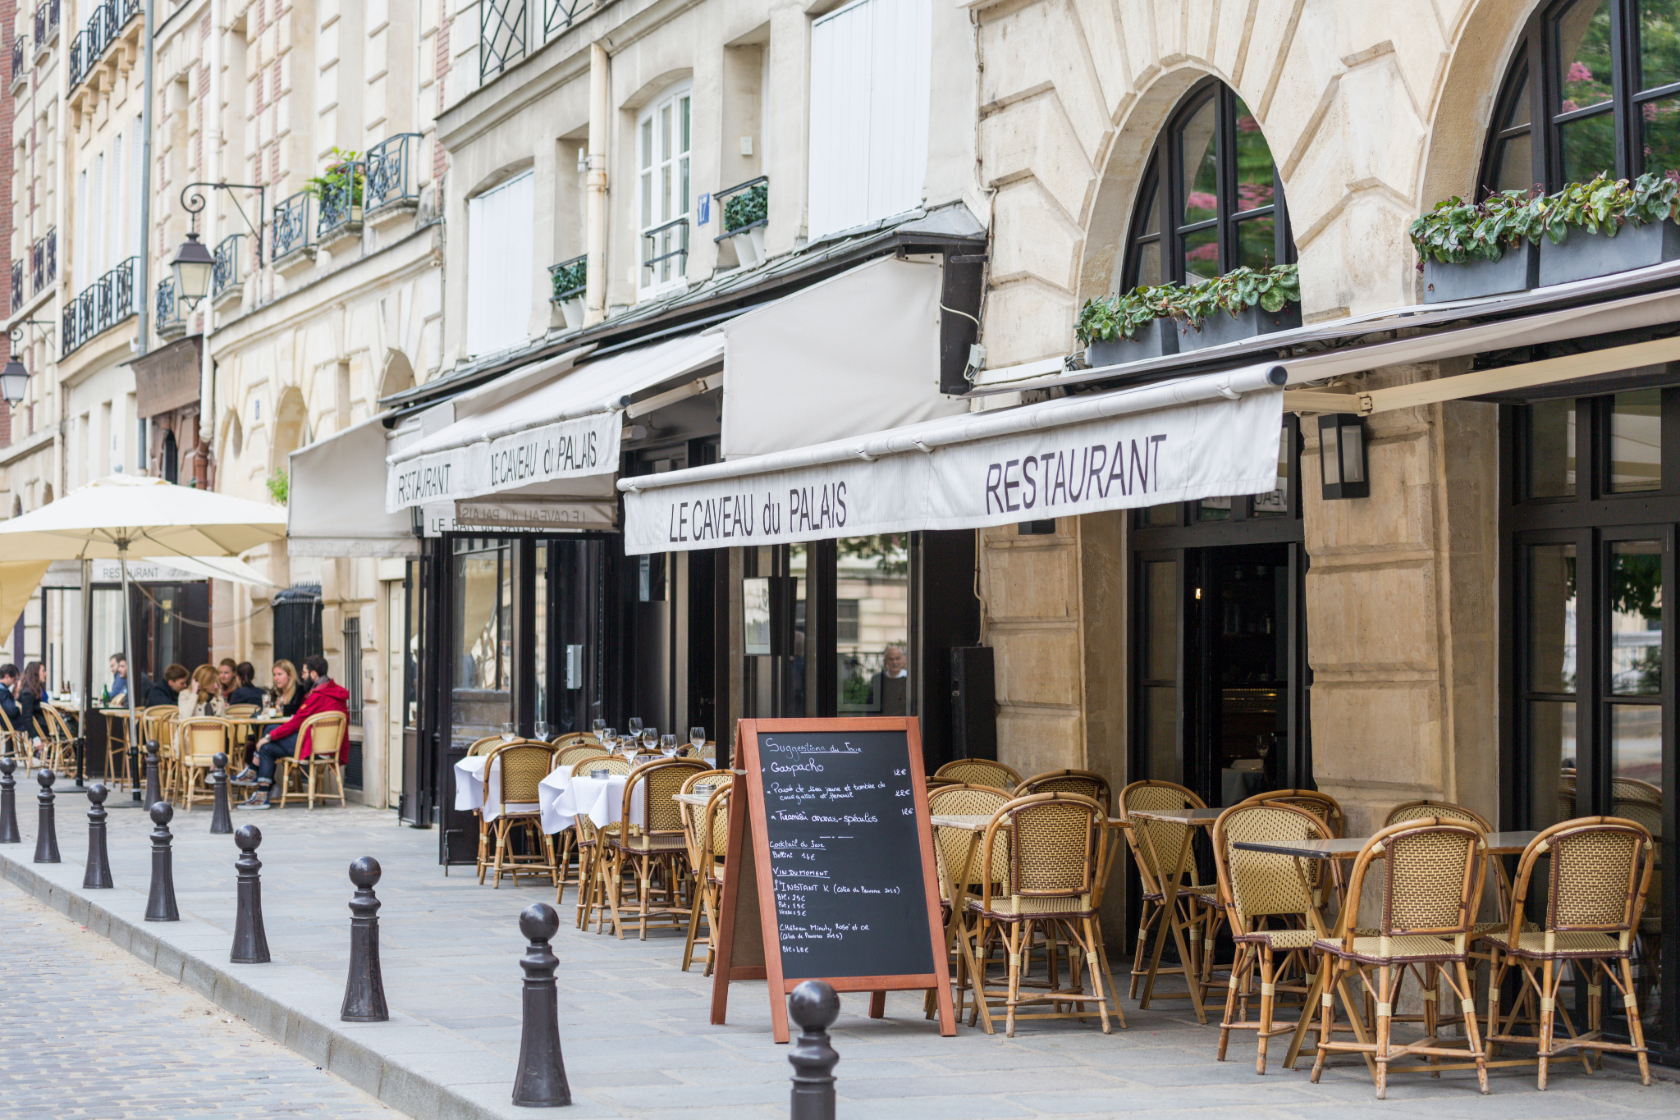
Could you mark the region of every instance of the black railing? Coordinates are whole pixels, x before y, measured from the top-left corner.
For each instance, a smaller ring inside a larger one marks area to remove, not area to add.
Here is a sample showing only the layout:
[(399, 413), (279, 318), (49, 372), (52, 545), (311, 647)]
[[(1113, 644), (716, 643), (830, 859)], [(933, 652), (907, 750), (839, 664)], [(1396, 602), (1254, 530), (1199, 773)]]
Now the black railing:
[(392, 137), (370, 149), (365, 158), (365, 210), (370, 213), (386, 205), (419, 198), (415, 165), (421, 154), (422, 135), (418, 133), (404, 133)]
[(66, 308), (62, 325), (62, 353), (68, 354), (136, 312), (136, 281), (139, 263), (138, 257), (131, 257), (96, 280), (73, 299)]
[(23, 74), (24, 69), (27, 41), (24, 37), (20, 36), (13, 40), (11, 50), (11, 67), (10, 76), (11, 82), (15, 84)]
[[(689, 219), (685, 216), (642, 232), (642, 252), (643, 287), (652, 287), (686, 276), (686, 260), (689, 250)], [(664, 264), (670, 260), (676, 260), (675, 267)]]
[(247, 235), (235, 233), (225, 238), (216, 246), (213, 255), (214, 262), (212, 272), (212, 298), (219, 296), (225, 290), (239, 283), (241, 279), (239, 268), (239, 247), (241, 240)]
[(591, 6), (594, 0), (544, 0), (544, 14), (543, 35), (545, 40), (569, 28), (580, 12)]
[(581, 255), (549, 267), (552, 287), (551, 301), (559, 302), (579, 296), (585, 291), (587, 272), (587, 255)]
[(184, 322), (181, 316), (180, 305), (176, 295), (173, 278), (166, 278), (157, 283), (155, 299), (155, 329), (160, 336), (178, 329), (184, 329)]
[(10, 311), (14, 314), (20, 310), (24, 301), (23, 281), (24, 273), (22, 260), (12, 261), (11, 273)]
[(143, 10), (143, 0), (103, 0), (92, 8), (85, 26), (73, 39), (69, 54), (69, 79), (72, 89), (91, 72), (94, 65), (117, 38), (122, 28)]
[(48, 4), (40, 4), (33, 13), (33, 35), (38, 48), (46, 43), (48, 31)]
[(313, 227), (309, 221), (310, 193), (305, 191), (293, 195), (277, 203), (272, 213), (272, 243), (271, 261), (278, 261), (293, 253), (306, 249), (312, 244)]
[(767, 224), (768, 188), (768, 176), (761, 176), (713, 193), (713, 205), (720, 209), (722, 234), (716, 240), (731, 236), (743, 230)]
[[(61, 0), (52, 0), (44, 6), (47, 13), (48, 35), (56, 33), (60, 26)], [(47, 42), (44, 36), (39, 42)]]
[(479, 68), (481, 85), (488, 77), (499, 73), (525, 56), (528, 48), (527, 0), (480, 0), (480, 35)]
[(317, 217), (315, 233), (318, 242), (334, 231), (359, 225), (361, 218), (360, 210), (364, 197), (365, 172), (362, 164), (357, 160), (328, 169), (322, 177), (324, 181), (317, 193)]
[(38, 295), (56, 279), (56, 227), (31, 245), (32, 295)]

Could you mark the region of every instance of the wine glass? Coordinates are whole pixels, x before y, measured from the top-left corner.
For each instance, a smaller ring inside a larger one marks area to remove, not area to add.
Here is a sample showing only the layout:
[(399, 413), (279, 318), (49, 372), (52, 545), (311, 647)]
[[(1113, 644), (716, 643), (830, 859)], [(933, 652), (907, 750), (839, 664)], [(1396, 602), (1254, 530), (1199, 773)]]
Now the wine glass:
[(595, 735), (599, 739), (606, 726), (604, 720), (599, 718), (591, 719), (591, 730)]
[(697, 755), (702, 750), (705, 744), (705, 730), (703, 726), (694, 726), (689, 728), (689, 740)]
[(640, 735), (642, 744), (645, 749), (651, 750), (657, 745), (659, 737), (657, 728), (649, 726), (643, 728)]
[(611, 727), (604, 727), (597, 732), (598, 739), (604, 749), (611, 753), (614, 749), (614, 744), (616, 740), (616, 729)]
[(630, 734), (633, 738), (639, 736), (643, 726), (642, 721), (636, 717), (631, 717), (628, 721), (627, 726)]
[(500, 735), (501, 739), (505, 742), (511, 742), (517, 738), (516, 726), (512, 721), (502, 723)]
[(547, 721), (542, 719), (536, 719), (533, 724), (534, 734), (536, 739), (546, 742), (549, 737), (549, 726)]
[(660, 736), (660, 747), (662, 752), (667, 758), (676, 756), (677, 750), (677, 737), (673, 732)]

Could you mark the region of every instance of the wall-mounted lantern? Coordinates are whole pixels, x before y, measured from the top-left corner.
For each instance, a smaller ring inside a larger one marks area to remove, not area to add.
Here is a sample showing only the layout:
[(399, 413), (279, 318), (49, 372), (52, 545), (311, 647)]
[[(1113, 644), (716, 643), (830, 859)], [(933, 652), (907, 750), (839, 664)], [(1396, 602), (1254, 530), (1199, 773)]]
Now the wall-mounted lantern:
[(1363, 418), (1355, 414), (1339, 413), (1319, 416), (1320, 453), (1324, 500), (1364, 498), (1370, 495), (1365, 432)]

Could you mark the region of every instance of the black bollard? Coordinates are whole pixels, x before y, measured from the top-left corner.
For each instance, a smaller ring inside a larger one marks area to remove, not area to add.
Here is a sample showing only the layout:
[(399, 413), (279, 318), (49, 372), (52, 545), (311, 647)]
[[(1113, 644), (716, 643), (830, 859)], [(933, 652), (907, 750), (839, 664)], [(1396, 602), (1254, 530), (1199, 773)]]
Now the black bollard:
[(243, 825), (234, 833), (235, 841), (241, 852), (235, 864), (238, 876), (236, 922), (230, 959), (231, 963), (270, 963), (270, 958), (262, 916), (259, 871), (262, 865), (255, 852), (262, 839), (260, 831), (253, 825)]
[(56, 836), (53, 784), (57, 776), (49, 769), (43, 768), (35, 776), (41, 788), (38, 798), (39, 812), (37, 842), (33, 863), (60, 863), (61, 859)]
[(13, 844), (21, 842), (16, 811), (16, 781), (13, 776), (16, 766), (15, 758), (0, 758), (0, 843)]
[(83, 887), (90, 889), (107, 889), (113, 887), (107, 848), (107, 812), (103, 806), (109, 792), (102, 782), (95, 782), (86, 792), (91, 805), (88, 811), (89, 831), (89, 846)]
[(225, 753), (218, 752), (213, 755), (213, 768), (210, 775), (210, 780), (214, 786), (213, 805), (213, 814), (210, 829), (210, 834), (228, 834), (233, 832), (230, 815), (228, 799), (228, 777), (226, 771), (227, 757)]
[(142, 755), (140, 751), (138, 739), (135, 735), (135, 726), (131, 722), (128, 726), (128, 780), (133, 802), (137, 805), (142, 804), (142, 790), (141, 775)]
[(389, 1019), (388, 1007), (383, 989), (379, 950), (377, 911), (382, 907), (373, 890), (382, 873), (379, 863), (372, 857), (363, 857), (350, 864), (349, 876), (356, 889), (349, 904), (352, 915), (350, 960), (345, 994), (341, 1010), (341, 1020), (349, 1022), (383, 1022)]
[(158, 771), (159, 767), (159, 756), (158, 745), (155, 740), (147, 740), (146, 770), (146, 788), (145, 805), (155, 805), (162, 799), (159, 789)]
[(789, 1015), (803, 1030), (790, 1049), (788, 1059), (794, 1067), (790, 1120), (835, 1120), (836, 1107), (833, 1071), (839, 1057), (832, 1047), (827, 1029), (838, 1017), (841, 1002), (833, 988), (823, 981), (808, 980), (799, 984), (788, 997)]
[(172, 837), (168, 825), (173, 815), (173, 807), (161, 800), (152, 803), (149, 814), (155, 826), (151, 834), (152, 846), (152, 871), (145, 921), (179, 921), (173, 883), (171, 843)]
[(548, 1107), (571, 1105), (570, 1091), (562, 1059), (557, 1016), (557, 991), (554, 976), (558, 963), (548, 944), (559, 928), (559, 918), (552, 906), (538, 902), (523, 910), (519, 925), (529, 944), (520, 964), (526, 975), (523, 985), (523, 1018), (521, 1046), (512, 1101), (515, 1106)]

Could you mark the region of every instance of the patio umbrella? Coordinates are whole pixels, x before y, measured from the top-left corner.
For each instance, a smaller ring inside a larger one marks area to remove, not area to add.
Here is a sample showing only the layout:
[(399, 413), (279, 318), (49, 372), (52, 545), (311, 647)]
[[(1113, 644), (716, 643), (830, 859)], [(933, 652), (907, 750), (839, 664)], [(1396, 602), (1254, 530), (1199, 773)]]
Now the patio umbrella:
[[(93, 482), (41, 508), (0, 523), (0, 557), (9, 562), (30, 561), (116, 559), (121, 563), (124, 603), (124, 641), (132, 649), (127, 561), (132, 557), (229, 557), (286, 535), (286, 512), (282, 507), (180, 486), (149, 476), (113, 475)], [(130, 741), (134, 745), (135, 679), (127, 689)], [(84, 694), (91, 693), (91, 682), (84, 682)]]

